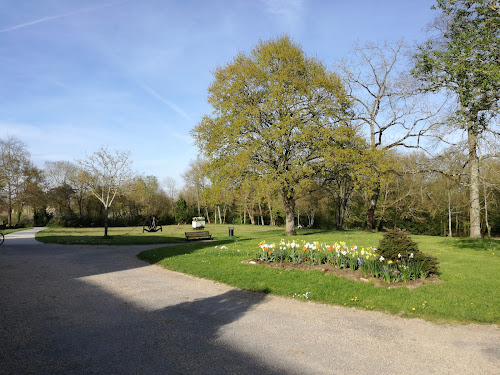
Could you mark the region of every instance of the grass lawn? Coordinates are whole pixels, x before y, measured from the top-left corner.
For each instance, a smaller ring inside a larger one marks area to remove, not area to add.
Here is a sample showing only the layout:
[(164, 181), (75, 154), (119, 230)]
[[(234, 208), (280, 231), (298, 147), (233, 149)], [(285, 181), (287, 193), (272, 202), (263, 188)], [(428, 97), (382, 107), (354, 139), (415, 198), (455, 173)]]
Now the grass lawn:
[(71, 228), (51, 227), (36, 234), (36, 239), (41, 242), (47, 243), (70, 244), (107, 245), (130, 245), (151, 244), (166, 243), (185, 242), (184, 231), (185, 228), (187, 232), (187, 226), (177, 229), (177, 226), (164, 226), (161, 231), (150, 233), (146, 232), (142, 233), (142, 226), (139, 227), (112, 227), (108, 228), (108, 237), (104, 237), (104, 228)]
[[(412, 236), (422, 252), (435, 256), (439, 259), (441, 272), (439, 283), (430, 283), (415, 289), (387, 287), (376, 287), (369, 283), (356, 282), (318, 271), (273, 269), (260, 265), (242, 264), (243, 260), (253, 259), (259, 250), (257, 245), (261, 241), (278, 243), (284, 237), (283, 228), (233, 225), (236, 237), (228, 238), (228, 225), (208, 225), (207, 228), (216, 240), (209, 242), (185, 241), (183, 232), (191, 230), (189, 226), (165, 226), (162, 232), (142, 234), (142, 227), (128, 233), (133, 228), (110, 228), (111, 239), (103, 239), (103, 229), (66, 229), (54, 228), (38, 233), (37, 239), (43, 242), (102, 244), (146, 244), (166, 242), (180, 242), (180, 246), (171, 246), (142, 252), (138, 257), (151, 263), (156, 263), (166, 268), (217, 281), (243, 289), (257, 291), (306, 300), (306, 292), (309, 300), (324, 303), (387, 312), (407, 317), (419, 317), (430, 321), (472, 323), (500, 323), (500, 241), (420, 236)], [(342, 241), (349, 245), (377, 247), (382, 234), (357, 231), (330, 231), (301, 229), (294, 239), (299, 241), (332, 243)]]
[(25, 228), (9, 229), (0, 229), (0, 232), (4, 234), (4, 235), (15, 232), (24, 230), (29, 229), (31, 229), (31, 227), (29, 228)]

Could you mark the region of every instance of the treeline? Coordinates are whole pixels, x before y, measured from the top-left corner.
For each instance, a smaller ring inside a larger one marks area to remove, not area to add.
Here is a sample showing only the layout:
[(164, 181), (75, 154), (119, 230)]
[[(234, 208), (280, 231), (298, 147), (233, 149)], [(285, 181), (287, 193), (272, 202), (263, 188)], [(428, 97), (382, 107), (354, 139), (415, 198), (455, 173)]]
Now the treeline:
[[(445, 236), (470, 236), (470, 231), (467, 175), (463, 171), (464, 157), (449, 155), (441, 161), (429, 157), (419, 151), (390, 154), (388, 161), (392, 168), (384, 175), (380, 188), (380, 196), (375, 215), (375, 229), (381, 231), (385, 228), (403, 228), (414, 234), (421, 234)], [(236, 187), (213, 185), (207, 175), (203, 160), (193, 161), (184, 175), (185, 185), (181, 193), (187, 204), (188, 216), (205, 216), (209, 222), (222, 224), (285, 225), (285, 214), (282, 200), (277, 187), (258, 179), (248, 180)], [(314, 184), (300, 192), (295, 211), (295, 222), (296, 226), (335, 229), (364, 229), (366, 225), (366, 214), (373, 185), (356, 183), (347, 178), (335, 180), (317, 178)], [(487, 160), (481, 164), (482, 175), (480, 195), (482, 233), (486, 236), (500, 234), (500, 160)]]
[[(46, 162), (44, 168), (40, 169), (34, 166), (30, 159), (30, 154), (26, 146), (19, 139), (11, 137), (7, 139), (0, 139), (0, 220), (3, 227), (33, 225), (37, 226), (54, 225), (77, 227), (104, 226), (105, 217), (103, 204), (92, 194), (89, 175), (78, 163), (67, 161)], [(160, 183), (156, 177), (135, 175), (118, 187), (119, 191), (109, 208), (109, 226), (133, 226), (140, 225), (151, 215), (156, 215), (164, 225), (175, 223), (174, 208), (175, 192), (172, 186), (172, 181), (167, 181), (167, 186), (170, 185), (170, 195), (160, 187)]]
[[(189, 222), (193, 216), (203, 216), (211, 224), (284, 225), (286, 216), (278, 187), (261, 179), (247, 179), (239, 185), (218, 185), (211, 182), (204, 161), (198, 160), (192, 162), (183, 177), (185, 184), (181, 191), (177, 191), (172, 180), (166, 181), (166, 188), (162, 188), (157, 177), (137, 175), (121, 187), (120, 193), (109, 208), (109, 226), (141, 226), (150, 215), (156, 215), (162, 224), (169, 224)], [(441, 161), (433, 159), (418, 151), (401, 154), (393, 153), (388, 160), (393, 169), (388, 170), (382, 180), (379, 203), (375, 212), (375, 229), (399, 227), (416, 234), (450, 236), (469, 236), (470, 232), (467, 175), (463, 173), (464, 156), (449, 155)], [(15, 138), (0, 141), (0, 161), (3, 173), (0, 188), (0, 219), (4, 226), (55, 225), (74, 227), (104, 226), (104, 206), (91, 194), (82, 170), (77, 163), (66, 161), (46, 162), (43, 169), (36, 168), (32, 163), (25, 145)], [(300, 192), (294, 216), (296, 225), (304, 227), (347, 229), (365, 228), (367, 207), (372, 191), (369, 184), (364, 185), (347, 178), (334, 180), (317, 178), (313, 185), (309, 185)], [(500, 161), (491, 159), (483, 161), (481, 167), (482, 175), (480, 193), (482, 235), (500, 235)]]

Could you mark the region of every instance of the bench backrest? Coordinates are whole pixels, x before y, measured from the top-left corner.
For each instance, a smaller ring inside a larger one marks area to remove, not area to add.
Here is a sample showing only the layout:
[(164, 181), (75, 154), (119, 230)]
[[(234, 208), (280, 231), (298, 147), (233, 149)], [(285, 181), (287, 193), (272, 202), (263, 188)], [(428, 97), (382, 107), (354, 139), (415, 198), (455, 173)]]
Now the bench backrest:
[(209, 234), (209, 232), (207, 231), (201, 231), (197, 232), (185, 232), (185, 235), (188, 236), (208, 236)]

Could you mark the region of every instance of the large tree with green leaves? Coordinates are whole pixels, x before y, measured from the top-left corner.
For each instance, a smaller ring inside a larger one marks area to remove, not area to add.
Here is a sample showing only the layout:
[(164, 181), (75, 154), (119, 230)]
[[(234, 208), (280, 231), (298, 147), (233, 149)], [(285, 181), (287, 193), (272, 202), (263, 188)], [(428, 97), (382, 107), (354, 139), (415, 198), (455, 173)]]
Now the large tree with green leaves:
[(334, 129), (348, 118), (349, 104), (344, 88), (338, 76), (328, 71), (319, 60), (307, 57), (300, 47), (286, 35), (267, 41), (262, 41), (247, 55), (241, 52), (227, 65), (217, 68), (214, 74), (215, 78), (208, 90), (208, 101), (214, 112), (209, 116), (205, 116), (192, 132), (198, 146), (209, 161), (212, 171), (233, 181), (242, 181), (245, 175), (251, 175), (278, 183), (286, 214), (286, 235), (295, 235), (294, 216), (297, 186), (307, 184), (322, 167), (325, 153), (334, 143)]
[(493, 130), (492, 120), (499, 111), (500, 89), (500, 8), (498, 0), (437, 0), (437, 6), (442, 12), (442, 17), (437, 19), (433, 26), (435, 33), (427, 42), (418, 47), (413, 74), (425, 83), (424, 90), (435, 91), (443, 89), (456, 95), (457, 101), (457, 109), (453, 121), (467, 132), (468, 149), (470, 223), (470, 237), (480, 237), (479, 165), (478, 142), (481, 136), (488, 130)]

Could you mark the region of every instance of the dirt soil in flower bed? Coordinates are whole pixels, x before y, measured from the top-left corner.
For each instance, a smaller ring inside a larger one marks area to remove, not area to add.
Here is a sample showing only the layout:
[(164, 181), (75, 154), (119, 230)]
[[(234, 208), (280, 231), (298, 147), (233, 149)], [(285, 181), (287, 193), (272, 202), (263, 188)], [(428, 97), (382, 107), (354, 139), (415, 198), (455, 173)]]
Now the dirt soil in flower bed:
[(381, 278), (365, 277), (360, 270), (340, 269), (330, 265), (313, 265), (289, 263), (270, 262), (251, 260), (244, 261), (241, 263), (250, 264), (255, 264), (264, 265), (268, 267), (282, 269), (315, 270), (321, 271), (325, 273), (332, 273), (336, 275), (350, 280), (371, 283), (378, 287), (385, 287), (389, 288), (402, 287), (406, 287), (410, 289), (416, 288), (428, 283), (437, 283), (441, 281), (436, 275), (432, 275), (424, 279), (418, 279), (417, 281), (399, 282), (388, 283)]

